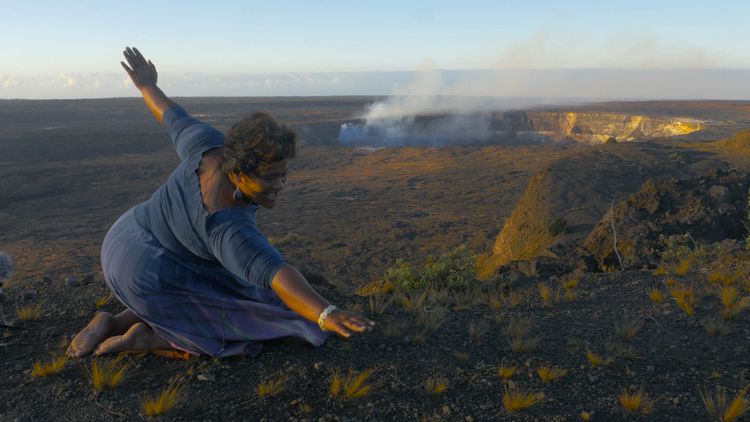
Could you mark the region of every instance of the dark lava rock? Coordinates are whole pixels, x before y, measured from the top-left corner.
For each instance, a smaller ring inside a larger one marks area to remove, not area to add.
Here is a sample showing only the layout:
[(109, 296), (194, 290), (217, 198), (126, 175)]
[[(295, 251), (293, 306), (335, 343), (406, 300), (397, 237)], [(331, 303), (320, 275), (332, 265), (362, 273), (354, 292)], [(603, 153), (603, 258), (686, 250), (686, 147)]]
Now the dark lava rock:
[(748, 214), (748, 192), (746, 187), (750, 181), (748, 174), (736, 171), (714, 170), (702, 176), (688, 179), (675, 179), (660, 181), (648, 180), (639, 191), (614, 206), (599, 222), (590, 233), (584, 245), (601, 266), (619, 267), (617, 255), (613, 246), (615, 236), (617, 240), (617, 251), (620, 255), (625, 269), (635, 269), (656, 266), (660, 259), (663, 246), (659, 236), (683, 235), (688, 234), (698, 243), (714, 243), (729, 239), (744, 239), (747, 235), (745, 221)]
[(76, 277), (70, 276), (68, 276), (70, 277), (66, 277), (65, 282), (66, 286), (69, 287), (75, 287), (79, 285), (80, 284)]

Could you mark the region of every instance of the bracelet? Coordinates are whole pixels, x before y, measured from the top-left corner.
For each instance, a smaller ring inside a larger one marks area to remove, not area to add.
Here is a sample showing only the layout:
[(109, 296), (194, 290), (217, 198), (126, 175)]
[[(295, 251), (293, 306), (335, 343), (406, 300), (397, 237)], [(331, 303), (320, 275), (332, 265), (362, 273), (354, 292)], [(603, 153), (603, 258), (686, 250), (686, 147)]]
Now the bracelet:
[(334, 305), (330, 305), (324, 309), (321, 313), (317, 321), (319, 326), (321, 330), (324, 330), (324, 326), (325, 320), (331, 312), (337, 309), (338, 308)]

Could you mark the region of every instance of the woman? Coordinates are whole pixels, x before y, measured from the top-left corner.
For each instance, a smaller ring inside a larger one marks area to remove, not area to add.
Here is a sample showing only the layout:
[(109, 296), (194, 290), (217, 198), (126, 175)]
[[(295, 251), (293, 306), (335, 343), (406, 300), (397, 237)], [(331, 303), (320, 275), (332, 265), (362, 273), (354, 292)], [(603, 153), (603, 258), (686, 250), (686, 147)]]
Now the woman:
[(147, 201), (129, 210), (116, 221), (105, 238), (102, 248), (102, 266), (106, 282), (114, 294), (128, 309), (116, 316), (101, 312), (74, 338), (67, 352), (70, 357), (79, 357), (93, 351), (95, 355), (133, 350), (173, 349), (212, 356), (255, 355), (260, 351), (262, 340), (295, 336), (317, 346), (323, 344), (330, 330), (344, 337), (371, 330), (375, 322), (331, 305), (312, 288), (298, 270), (288, 264), (254, 225), (257, 207), (272, 208), (286, 180), (289, 160), (295, 155), (295, 134), (261, 112), (244, 118), (230, 129), (226, 137), (215, 129), (191, 117), (157, 88), (157, 69), (136, 48), (123, 51), (128, 64), (121, 63), (156, 118), (167, 127), (182, 161), (162, 187)]

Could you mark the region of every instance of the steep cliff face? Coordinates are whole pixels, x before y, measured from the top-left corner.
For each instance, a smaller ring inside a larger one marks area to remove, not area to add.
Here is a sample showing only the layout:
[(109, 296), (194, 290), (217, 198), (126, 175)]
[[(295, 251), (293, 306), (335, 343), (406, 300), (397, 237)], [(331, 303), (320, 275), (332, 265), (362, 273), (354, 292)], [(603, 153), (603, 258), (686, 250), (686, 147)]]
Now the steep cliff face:
[(603, 143), (611, 141), (634, 141), (632, 140), (685, 135), (702, 129), (702, 125), (695, 120), (671, 118), (673, 119), (625, 114), (601, 112), (561, 112), (515, 112), (497, 113), (493, 115), (492, 129), (500, 131), (523, 132), (537, 132), (555, 141), (567, 140), (588, 143)]

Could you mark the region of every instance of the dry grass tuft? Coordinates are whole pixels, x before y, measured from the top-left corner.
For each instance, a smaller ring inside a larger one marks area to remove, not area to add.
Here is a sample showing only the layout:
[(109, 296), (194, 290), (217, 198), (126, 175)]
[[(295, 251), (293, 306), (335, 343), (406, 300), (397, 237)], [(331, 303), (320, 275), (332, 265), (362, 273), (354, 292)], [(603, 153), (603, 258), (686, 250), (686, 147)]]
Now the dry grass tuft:
[(538, 376), (545, 382), (549, 382), (554, 381), (566, 375), (567, 374), (567, 370), (560, 368), (553, 367), (549, 366), (543, 366), (537, 369)]
[(47, 362), (36, 362), (33, 364), (33, 368), (31, 372), (31, 377), (43, 377), (60, 372), (64, 367), (67, 362), (67, 357), (64, 355)]
[(578, 285), (580, 278), (578, 277), (572, 277), (563, 282), (563, 287), (566, 289), (570, 290), (575, 289)]
[(369, 296), (369, 306), (371, 314), (378, 315), (382, 315), (392, 303), (396, 297), (394, 295), (390, 295), (388, 299), (386, 299), (386, 295), (382, 294), (378, 294)]
[(670, 293), (679, 308), (684, 311), (687, 315), (691, 316), (694, 315), (695, 295), (695, 291), (692, 285), (688, 287), (686, 286), (675, 286), (670, 289)]
[(95, 304), (96, 308), (101, 308), (105, 306), (110, 303), (113, 297), (111, 293), (103, 297), (99, 298), (96, 299)]
[(470, 359), (470, 355), (468, 353), (462, 352), (454, 352), (453, 355), (456, 359), (463, 363), (467, 363)]
[(704, 324), (704, 328), (711, 337), (721, 336), (726, 336), (729, 332), (729, 325), (725, 319), (717, 318), (707, 320)]
[(338, 369), (336, 370), (331, 377), (329, 388), (330, 397), (338, 397), (342, 392), (344, 398), (354, 399), (355, 398), (359, 398), (369, 394), (372, 386), (366, 383), (373, 371), (371, 368), (358, 374), (350, 369), (347, 375), (343, 376)]
[(619, 403), (623, 409), (631, 413), (639, 413), (645, 415), (650, 413), (653, 409), (654, 403), (645, 394), (642, 386), (639, 390), (628, 388), (623, 390), (621, 394), (617, 398)]
[(17, 309), (17, 316), (19, 320), (25, 321), (38, 320), (41, 316), (41, 304), (37, 304), (35, 305), (31, 305), (23, 306)]
[(159, 395), (155, 397), (142, 399), (142, 405), (145, 416), (154, 416), (161, 415), (169, 411), (175, 407), (182, 397), (181, 395), (185, 385), (177, 381), (173, 381), (170, 385), (165, 388)]
[(665, 293), (659, 289), (655, 288), (653, 288), (649, 290), (648, 294), (651, 301), (655, 303), (661, 303), (664, 301), (665, 297)]
[(285, 390), (285, 386), (288, 379), (288, 376), (276, 376), (265, 380), (260, 383), (256, 388), (257, 393), (260, 398), (263, 399), (274, 397), (280, 394)]
[(653, 275), (656, 276), (661, 276), (668, 275), (668, 271), (666, 267), (662, 265), (660, 265), (653, 271)]
[(430, 377), (423, 383), (423, 387), (428, 394), (436, 396), (441, 394), (448, 388), (448, 383), (447, 379)]
[(587, 359), (593, 367), (594, 366), (599, 366), (603, 364), (604, 364), (604, 359), (599, 355), (591, 351), (587, 351), (586, 355)]
[(636, 318), (632, 319), (624, 319), (620, 321), (615, 324), (615, 331), (617, 336), (621, 341), (626, 343), (631, 341), (635, 336), (639, 332), (643, 325), (643, 320), (640, 318)]
[(431, 333), (437, 331), (446, 319), (449, 311), (446, 308), (438, 307), (435, 308), (430, 310), (422, 309), (418, 314), (417, 320), (420, 325), (422, 325), (426, 333)]
[(544, 398), (544, 394), (540, 392), (534, 392), (513, 386), (506, 382), (502, 399), (504, 408), (509, 412), (514, 412), (528, 408), (537, 403)]
[(527, 353), (532, 351), (536, 349), (540, 343), (540, 339), (536, 338), (531, 338), (515, 337), (510, 340), (510, 346), (512, 351), (518, 353)]
[(126, 370), (128, 366), (127, 364), (120, 364), (120, 358), (106, 361), (103, 363), (98, 360), (95, 360), (91, 362), (90, 376), (94, 390), (101, 391), (106, 388), (114, 388), (122, 382)]
[(718, 296), (721, 301), (724, 308), (721, 312), (721, 316), (726, 320), (730, 320), (733, 319), (742, 312), (750, 307), (750, 297), (741, 297), (740, 292), (735, 286), (720, 286), (718, 290)]
[(741, 389), (730, 403), (727, 402), (726, 388), (717, 386), (714, 395), (706, 388), (699, 387), (698, 392), (705, 406), (711, 420), (719, 422), (731, 422), (735, 420), (746, 413), (750, 410), (750, 401), (746, 396), (748, 391), (748, 387)]
[(524, 337), (529, 332), (532, 327), (532, 323), (531, 320), (524, 318), (518, 318), (514, 319), (510, 319), (506, 325), (503, 329), (503, 333), (508, 337), (514, 338), (515, 337)]
[(539, 294), (542, 301), (543, 307), (547, 307), (551, 306), (553, 296), (552, 289), (548, 286), (542, 283), (538, 283), (537, 287), (538, 287)]
[(682, 259), (677, 265), (674, 269), (674, 273), (679, 276), (682, 277), (686, 275), (690, 272), (691, 266), (691, 261), (688, 259)]
[(575, 291), (572, 289), (570, 289), (566, 288), (565, 291), (566, 299), (570, 302), (574, 301), (576, 298), (577, 297)]
[(489, 327), (487, 323), (483, 321), (477, 322), (472, 321), (469, 325), (468, 330), (468, 334), (471, 340), (478, 342), (486, 333)]
[(509, 379), (513, 377), (517, 372), (517, 367), (513, 366), (508, 366), (502, 365), (498, 370), (498, 375), (504, 379)]
[(736, 277), (730, 274), (719, 272), (711, 272), (708, 276), (708, 282), (715, 284), (720, 284), (726, 286), (732, 285), (736, 281)]

